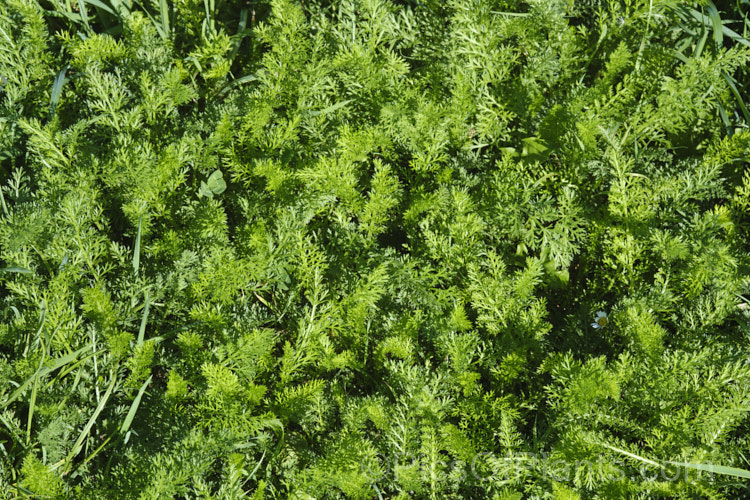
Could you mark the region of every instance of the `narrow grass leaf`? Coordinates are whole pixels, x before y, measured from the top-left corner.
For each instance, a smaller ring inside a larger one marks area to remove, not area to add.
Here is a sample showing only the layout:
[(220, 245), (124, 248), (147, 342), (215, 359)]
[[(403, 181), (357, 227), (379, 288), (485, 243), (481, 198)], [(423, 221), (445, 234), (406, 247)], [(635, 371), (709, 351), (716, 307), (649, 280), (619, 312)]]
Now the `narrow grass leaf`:
[(14, 273), (27, 274), (33, 274), (33, 271), (32, 271), (28, 269), (17, 266), (11, 266), (4, 268), (0, 269), (0, 272)]
[(733, 128), (726, 112), (722, 104), (719, 101), (718, 105), (719, 113), (723, 123), (724, 123), (726, 132), (729, 137), (732, 137), (734, 134)]
[(66, 65), (60, 72), (55, 79), (53, 85), (50, 102), (49, 111), (50, 115), (54, 114), (60, 99), (62, 88), (64, 84), (65, 80), (65, 76), (68, 69), (69, 69), (69, 65)]
[[(59, 372), (46, 384), (45, 389), (46, 390), (52, 389), (55, 384), (74, 370), (78, 369), (77, 376), (77, 381), (73, 382), (73, 386), (77, 386), (78, 383), (82, 374), (80, 369), (90, 358), (94, 357), (96, 353), (92, 350), (92, 351), (83, 356), (75, 361), (61, 367)], [(49, 372), (44, 371), (45, 374)]]
[(750, 41), (748, 41), (746, 37), (723, 25), (722, 30), (725, 36), (745, 46), (750, 47)]
[(665, 463), (673, 465), (711, 473), (726, 475), (748, 479), (750, 479), (750, 471), (744, 469), (732, 467), (709, 464), (675, 462), (669, 461)]
[(169, 15), (169, 8), (166, 0), (159, 0), (159, 5), (162, 28), (166, 36), (171, 32), (170, 28)]
[(703, 34), (698, 43), (694, 52), (694, 57), (697, 58), (701, 55), (708, 37), (708, 30), (704, 29)]
[[(743, 45), (750, 47), (750, 42), (744, 37), (730, 28), (722, 24), (721, 27), (721, 31), (723, 35)], [(692, 8), (687, 10), (693, 18), (699, 21), (705, 26), (711, 26), (715, 28), (715, 23), (710, 17)]]
[(102, 397), (98, 405), (72, 448), (66, 459), (68, 465), (66, 469), (68, 472), (72, 465), (72, 459), (79, 453), (83, 446), (83, 443), (112, 393), (117, 383), (117, 378), (114, 372), (111, 375), (111, 381), (105, 393)]
[(58, 267), (58, 273), (63, 271), (62, 270), (64, 269), (68, 262), (68, 252), (66, 251), (64, 255), (60, 265)]
[(167, 40), (167, 33), (164, 31), (162, 23), (157, 20), (150, 12), (141, 2), (136, 2), (141, 5), (142, 10), (147, 16), (150, 20), (156, 29), (162, 39)]
[(146, 291), (146, 300), (138, 335), (137, 342), (137, 346), (141, 346), (144, 341), (145, 332), (149, 311), (150, 299), (148, 291)]
[(149, 377), (144, 383), (139, 390), (137, 395), (133, 401), (120, 430), (121, 435), (128, 432), (133, 421), (136, 413), (146, 389), (152, 380), (153, 375)]
[(722, 72), (722, 75), (727, 82), (730, 88), (738, 103), (738, 105), (745, 119), (746, 123), (750, 124), (750, 113), (745, 105), (741, 95), (736, 86), (734, 80), (731, 76), (726, 73)]
[(3, 212), (6, 218), (9, 214), (7, 206), (4, 195), (3, 194), (2, 189), (0, 189), (0, 202), (2, 205)]
[(106, 447), (112, 439), (112, 436), (110, 436), (105, 440), (101, 443), (101, 444), (93, 453), (88, 456), (82, 461), (82, 465), (86, 464), (90, 461), (96, 456), (98, 455), (98, 453)]
[(251, 33), (251, 30), (246, 30), (249, 11), (249, 7), (243, 7), (240, 12), (240, 19), (238, 25), (237, 33), (232, 37), (233, 41), (233, 47), (229, 57), (230, 60), (233, 60), (236, 56), (238, 52), (243, 39), (247, 35)]
[(27, 423), (27, 432), (26, 441), (28, 445), (31, 441), (31, 430), (38, 390), (38, 384), (42, 367), (45, 359), (45, 354), (43, 350), (39, 364), (38, 368), (33, 377), (34, 378), (28, 412)]
[(142, 223), (142, 215), (139, 220), (136, 238), (134, 248), (133, 260), (133, 264), (134, 274), (137, 275), (139, 270), (140, 256), (141, 239)]
[(713, 26), (713, 33), (714, 41), (718, 51), (723, 45), (723, 28), (720, 16), (716, 7), (713, 2), (709, 0), (707, 4), (707, 8), (710, 19)]
[[(750, 479), (750, 471), (743, 469), (712, 464), (690, 463), (666, 461), (663, 463), (701, 471), (726, 475), (748, 479)], [(603, 446), (611, 450), (647, 464), (662, 468), (663, 464), (640, 456), (604, 443), (599, 443)]]
[(83, 0), (84, 2), (104, 11), (110, 14), (115, 17), (119, 17), (116, 11), (111, 8), (102, 2), (98, 0)]
[(111, 0), (111, 4), (114, 9), (120, 16), (124, 16), (130, 13), (132, 6), (132, 0)]
[(217, 94), (221, 96), (225, 94), (234, 87), (247, 82), (255, 81), (258, 79), (256, 75), (252, 74), (238, 78), (234, 80), (226, 86)]
[(82, 21), (87, 30), (90, 30), (91, 28), (89, 24), (88, 16), (85, 3), (84, 4), (84, 0), (78, 0), (79, 11), (81, 18)]
[[(38, 342), (41, 337), (46, 316), (46, 303), (43, 299), (40, 308), (41, 309), (39, 322), (39, 326), (34, 343)], [(27, 337), (26, 344), (23, 352), (24, 358), (28, 353), (29, 349), (32, 343), (31, 340), (31, 333)]]
[(28, 498), (33, 498), (36, 496), (35, 492), (28, 489), (22, 486), (14, 484), (13, 484), (9, 487), (13, 488), (18, 492), (28, 496)]
[(204, 5), (206, 16), (204, 20), (204, 31), (207, 35), (207, 31), (210, 27), (210, 30), (213, 34), (215, 31), (215, 25), (213, 17), (213, 13), (215, 12), (215, 0), (204, 0)]
[[(90, 343), (74, 352), (56, 359), (49, 365), (38, 370), (38, 375), (40, 377), (58, 369), (74, 361), (84, 352), (92, 348), (93, 344)], [(37, 372), (24, 381), (4, 402), (0, 403), (0, 409), (4, 409), (21, 395), (28, 385), (32, 383), (37, 376)]]
[(52, 17), (63, 17), (68, 19), (72, 21), (77, 24), (81, 22), (82, 18), (80, 14), (77, 14), (70, 12), (50, 11), (45, 12)]

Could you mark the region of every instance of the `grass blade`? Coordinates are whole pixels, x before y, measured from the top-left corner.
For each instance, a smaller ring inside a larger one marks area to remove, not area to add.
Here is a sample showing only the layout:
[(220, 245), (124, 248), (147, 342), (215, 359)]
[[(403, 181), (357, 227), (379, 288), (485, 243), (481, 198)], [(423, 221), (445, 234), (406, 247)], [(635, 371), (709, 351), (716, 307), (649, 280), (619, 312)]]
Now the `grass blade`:
[(49, 111), (50, 116), (54, 114), (60, 98), (63, 85), (64, 85), (66, 72), (69, 68), (69, 65), (66, 65), (57, 76), (54, 81), (51, 95)]
[(137, 275), (139, 270), (140, 256), (141, 239), (142, 223), (142, 215), (139, 219), (138, 229), (135, 242), (133, 260), (133, 264), (134, 274)]
[(732, 77), (726, 73), (722, 72), (722, 75), (727, 82), (731, 90), (737, 101), (740, 109), (745, 119), (746, 123), (750, 125), (750, 113), (745, 105), (741, 95), (738, 90)]
[(239, 78), (234, 80), (226, 86), (220, 91), (219, 90), (218, 96), (222, 96), (230, 90), (236, 86), (247, 82), (254, 81), (258, 79), (254, 74), (250, 74)]
[(694, 52), (694, 57), (699, 58), (701, 55), (708, 37), (708, 31), (704, 26), (703, 33), (698, 43)]
[(160, 36), (165, 40), (168, 38), (167, 33), (164, 31), (162, 23), (157, 20), (145, 6), (143, 2), (137, 1), (136, 3), (140, 4), (142, 10), (147, 16), (153, 24)]
[(111, 375), (112, 379), (104, 395), (81, 433), (75, 443), (70, 452), (65, 460), (67, 463), (66, 471), (69, 471), (72, 465), (72, 460), (81, 450), (84, 442), (109, 398), (114, 390), (117, 380), (116, 374), (112, 371)]
[(647, 464), (658, 467), (663, 467), (664, 464), (668, 464), (706, 472), (728, 475), (741, 478), (750, 479), (750, 471), (738, 468), (711, 464), (689, 463), (669, 461), (665, 461), (663, 464), (640, 456), (604, 443), (599, 443), (603, 446), (611, 450)]
[(130, 14), (132, 8), (132, 4), (131, 0), (111, 0), (112, 6), (117, 13), (121, 17), (125, 17)]
[(750, 471), (743, 469), (732, 467), (709, 464), (675, 462), (669, 461), (665, 463), (673, 465), (711, 473), (726, 475), (748, 479), (750, 479)]
[[(58, 358), (51, 364), (38, 370), (38, 376), (41, 377), (66, 365), (74, 361), (84, 352), (92, 348), (92, 344), (87, 344), (87, 345), (68, 355)], [(4, 401), (0, 405), (0, 409), (4, 409), (19, 397), (29, 384), (33, 382), (37, 376), (37, 372), (25, 381)]]
[(744, 37), (738, 33), (725, 26), (723, 26), (722, 30), (725, 36), (745, 46), (750, 47), (750, 42)]
[(721, 119), (725, 126), (725, 130), (728, 136), (732, 137), (734, 134), (733, 128), (726, 112), (722, 104), (719, 101), (718, 107)]
[[(152, 380), (153, 376), (149, 376), (149, 377), (140, 388), (138, 393), (131, 406), (121, 427), (120, 432), (122, 434), (127, 433), (131, 425), (146, 389)], [(127, 443), (127, 437), (126, 440)]]
[(240, 12), (240, 18), (237, 33), (233, 37), (233, 47), (229, 57), (230, 62), (235, 58), (239, 50), (243, 37), (244, 39), (243, 33), (249, 33), (249, 31), (246, 31), (249, 11), (249, 7), (243, 7)]
[(168, 6), (166, 0), (161, 0), (159, 5), (160, 9), (160, 13), (162, 25), (164, 31), (167, 36), (171, 32), (170, 27)]
[(137, 341), (137, 346), (141, 346), (144, 341), (145, 332), (149, 310), (150, 300), (148, 291), (146, 291), (146, 301), (140, 326)]
[(90, 455), (85, 458), (82, 463), (82, 466), (86, 464), (91, 460), (112, 440), (112, 436), (110, 436)]
[(17, 266), (11, 266), (4, 268), (0, 269), (0, 272), (16, 273), (25, 274), (34, 274), (31, 270)]
[(723, 26), (717, 9), (713, 2), (709, 0), (707, 3), (707, 8), (709, 17), (713, 26), (713, 35), (717, 50), (721, 49), (723, 45)]
[(214, 23), (213, 14), (215, 11), (215, 4), (214, 0), (204, 0), (204, 5), (206, 16), (203, 23), (203, 32), (204, 38), (210, 33), (212, 34), (216, 32)]
[(110, 14), (115, 17), (119, 17), (119, 15), (112, 9), (108, 6), (102, 2), (98, 0), (83, 0), (84, 2), (104, 11)]
[[(750, 47), (750, 42), (740, 34), (731, 29), (726, 26), (722, 25), (721, 30), (722, 34), (740, 44)], [(694, 9), (690, 8), (687, 11), (691, 16), (700, 22), (705, 26), (709, 26), (716, 27), (714, 20), (698, 11)]]
[(4, 195), (1, 188), (0, 189), (0, 202), (2, 205), (3, 213), (6, 217), (10, 214), (9, 213), (5, 199)]
[(45, 354), (44, 350), (43, 350), (38, 369), (33, 376), (34, 380), (32, 390), (29, 406), (27, 424), (27, 434), (26, 438), (27, 446), (31, 441), (31, 430), (35, 406), (38, 390), (38, 384), (42, 367), (45, 359)]
[(78, 0), (79, 11), (81, 18), (82, 21), (87, 30), (91, 29), (89, 24), (87, 10), (86, 11), (86, 6), (84, 2), (84, 0)]
[[(40, 317), (39, 323), (40, 321), (39, 329), (36, 334), (37, 342), (41, 337), (46, 316), (46, 302), (42, 299)], [(31, 333), (29, 332), (26, 339), (26, 344), (23, 353), (24, 358), (27, 356), (32, 343), (31, 340)]]
[(60, 264), (58, 267), (58, 273), (62, 272), (63, 268), (64, 269), (68, 262), (68, 254), (67, 249)]

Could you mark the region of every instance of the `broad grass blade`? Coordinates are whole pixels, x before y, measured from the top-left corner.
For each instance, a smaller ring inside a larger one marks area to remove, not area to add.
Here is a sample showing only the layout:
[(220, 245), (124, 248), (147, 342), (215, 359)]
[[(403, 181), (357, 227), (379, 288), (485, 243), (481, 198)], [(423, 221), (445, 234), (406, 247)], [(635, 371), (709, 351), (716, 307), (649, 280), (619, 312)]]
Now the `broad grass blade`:
[(90, 25), (88, 20), (88, 16), (85, 3), (84, 4), (84, 0), (78, 0), (79, 12), (83, 23), (86, 28), (86, 29), (90, 31)]
[(159, 0), (159, 6), (162, 26), (165, 34), (167, 37), (170, 32), (169, 12), (168, 7), (166, 0)]
[(713, 2), (709, 0), (707, 3), (707, 8), (709, 17), (713, 26), (713, 33), (714, 41), (718, 50), (723, 46), (723, 26), (717, 9)]

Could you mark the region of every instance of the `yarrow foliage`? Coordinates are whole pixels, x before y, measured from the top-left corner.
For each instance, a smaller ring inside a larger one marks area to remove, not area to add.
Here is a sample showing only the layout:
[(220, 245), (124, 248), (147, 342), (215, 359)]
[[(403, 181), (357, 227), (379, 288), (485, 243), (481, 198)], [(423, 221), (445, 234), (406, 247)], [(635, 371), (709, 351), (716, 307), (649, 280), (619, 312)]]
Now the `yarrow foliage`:
[(6, 0), (0, 11), (0, 498), (219, 498), (495, 498), (738, 498), (747, 496), (750, 418), (750, 112), (750, 4), (739, 2), (656, 0), (309, 0), (237, 1)]

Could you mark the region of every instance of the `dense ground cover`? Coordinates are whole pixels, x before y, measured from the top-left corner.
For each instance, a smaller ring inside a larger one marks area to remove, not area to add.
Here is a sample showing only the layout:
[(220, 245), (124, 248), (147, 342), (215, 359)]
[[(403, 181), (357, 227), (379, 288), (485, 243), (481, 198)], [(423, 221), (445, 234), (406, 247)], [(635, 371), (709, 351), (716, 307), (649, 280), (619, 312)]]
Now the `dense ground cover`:
[(179, 0), (2, 0), (0, 12), (0, 498), (497, 498), (735, 498), (747, 496), (750, 464), (750, 173), (748, 1), (606, 0), (295, 1)]

